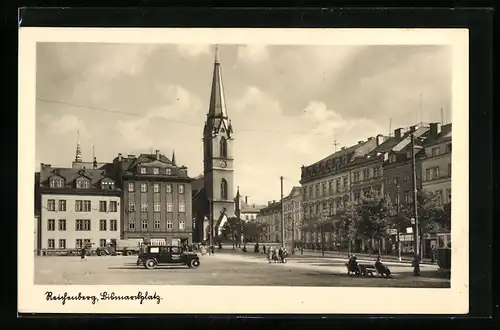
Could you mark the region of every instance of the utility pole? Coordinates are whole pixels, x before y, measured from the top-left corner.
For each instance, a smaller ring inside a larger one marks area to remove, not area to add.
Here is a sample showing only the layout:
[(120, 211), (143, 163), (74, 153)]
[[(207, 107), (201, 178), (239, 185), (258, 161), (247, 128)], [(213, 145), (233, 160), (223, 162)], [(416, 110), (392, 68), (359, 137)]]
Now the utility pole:
[(418, 215), (417, 184), (416, 176), (415, 153), (415, 137), (413, 133), (411, 134), (412, 162), (412, 176), (413, 196), (414, 219), (415, 223), (414, 239), (415, 243), (414, 242), (415, 248), (415, 256), (419, 256), (420, 254), (419, 234)]
[(289, 214), (289, 218), (291, 218), (292, 228), (292, 255), (294, 254), (295, 248), (295, 202), (292, 201), (292, 211), (290, 215)]
[(389, 127), (389, 132), (388, 136), (391, 136), (392, 132), (392, 118), (390, 118)]
[(212, 200), (213, 199), (209, 198), (209, 228), (210, 232), (209, 237), (209, 246), (210, 252), (212, 251), (213, 241), (213, 227), (212, 204)]
[(283, 176), (280, 177), (281, 185), (281, 236), (282, 246), (285, 247), (285, 231), (284, 211), (284, 203), (283, 184)]
[[(396, 177), (396, 193), (397, 213), (397, 217), (399, 217), (400, 213), (400, 192), (399, 177), (399, 173)], [(400, 232), (399, 227), (397, 227), (397, 236), (398, 256), (398, 261), (401, 261), (401, 251)]]

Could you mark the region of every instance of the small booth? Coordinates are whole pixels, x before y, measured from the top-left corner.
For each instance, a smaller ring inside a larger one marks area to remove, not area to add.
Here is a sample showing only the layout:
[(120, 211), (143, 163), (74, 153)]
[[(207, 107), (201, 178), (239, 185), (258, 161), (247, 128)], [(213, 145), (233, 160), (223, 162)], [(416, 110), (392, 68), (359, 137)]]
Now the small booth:
[(450, 271), (451, 267), (451, 233), (437, 233), (437, 246), (436, 251), (438, 263), (440, 270)]

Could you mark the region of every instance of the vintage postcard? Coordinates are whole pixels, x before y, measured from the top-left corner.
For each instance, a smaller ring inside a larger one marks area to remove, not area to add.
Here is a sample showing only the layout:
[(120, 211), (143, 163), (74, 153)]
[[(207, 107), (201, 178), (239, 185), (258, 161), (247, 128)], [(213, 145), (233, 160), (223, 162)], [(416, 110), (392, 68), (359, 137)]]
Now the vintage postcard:
[(468, 31), (463, 29), (245, 29), (153, 29), (21, 28), (19, 44), (19, 288), (19, 313), (290, 313), (462, 314), (468, 312)]

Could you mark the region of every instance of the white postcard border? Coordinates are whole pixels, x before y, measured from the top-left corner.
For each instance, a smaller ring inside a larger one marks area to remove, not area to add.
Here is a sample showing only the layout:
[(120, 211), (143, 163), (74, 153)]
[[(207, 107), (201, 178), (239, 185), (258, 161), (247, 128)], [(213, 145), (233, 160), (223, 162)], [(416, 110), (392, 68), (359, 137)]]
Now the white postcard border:
[[(469, 297), (468, 172), (468, 29), (462, 29), (178, 29), (136, 28), (132, 29), (98, 28), (19, 28), (19, 97), (18, 220), (18, 312), (30, 313), (239, 313), (291, 313), (331, 314), (335, 313), (416, 314), (461, 314), (469, 312)], [(213, 286), (56, 286), (34, 285), (34, 197), (35, 129), (36, 42), (82, 42), (137, 43), (239, 44), (310, 45), (448, 45), (452, 47), (452, 105), (453, 141), (452, 168), (453, 174), (452, 193), (452, 268), (450, 289), (297, 287)], [(136, 301), (99, 301), (94, 305), (88, 301), (69, 301), (63, 306), (60, 301), (45, 301), (45, 291), (71, 294), (98, 295), (102, 290), (119, 294), (135, 294), (139, 291), (160, 294), (164, 299), (160, 304), (145, 302), (141, 305)], [(202, 297), (215, 297), (208, 300)], [(218, 297), (226, 297), (219, 301)]]

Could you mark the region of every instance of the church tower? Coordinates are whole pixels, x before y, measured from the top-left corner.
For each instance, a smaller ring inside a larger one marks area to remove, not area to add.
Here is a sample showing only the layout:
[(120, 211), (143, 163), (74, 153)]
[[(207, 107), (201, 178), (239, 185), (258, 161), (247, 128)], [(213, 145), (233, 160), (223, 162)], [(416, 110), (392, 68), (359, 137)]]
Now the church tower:
[(235, 215), (234, 194), (234, 184), (233, 131), (226, 107), (221, 68), (218, 57), (218, 48), (216, 47), (210, 100), (208, 112), (203, 133), (204, 167), (204, 187), (208, 201), (210, 210), (209, 214), (212, 218), (213, 232), (215, 236), (220, 235), (222, 227), (228, 218)]

